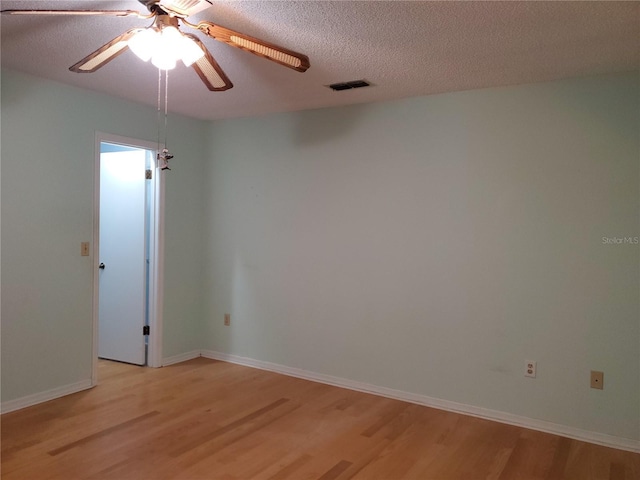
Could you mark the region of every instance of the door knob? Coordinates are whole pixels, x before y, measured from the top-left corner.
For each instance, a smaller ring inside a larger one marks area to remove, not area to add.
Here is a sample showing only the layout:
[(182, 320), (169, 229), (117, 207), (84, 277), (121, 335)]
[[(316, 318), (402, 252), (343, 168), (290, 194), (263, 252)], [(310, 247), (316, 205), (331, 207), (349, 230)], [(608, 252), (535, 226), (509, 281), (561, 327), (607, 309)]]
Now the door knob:
[(105, 265), (104, 263), (100, 263), (99, 265), (99, 269), (105, 270), (103, 269), (105, 269)]

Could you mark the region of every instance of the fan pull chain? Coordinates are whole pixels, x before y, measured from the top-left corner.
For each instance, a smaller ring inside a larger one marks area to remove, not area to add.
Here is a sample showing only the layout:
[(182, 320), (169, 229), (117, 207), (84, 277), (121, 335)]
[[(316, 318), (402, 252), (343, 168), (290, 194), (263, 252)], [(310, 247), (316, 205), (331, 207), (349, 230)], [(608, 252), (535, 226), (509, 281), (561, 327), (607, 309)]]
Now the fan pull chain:
[(158, 69), (158, 81), (157, 112), (157, 144), (158, 160), (160, 157), (161, 148), (160, 150), (161, 143), (160, 139), (161, 135), (161, 116), (160, 118), (161, 112), (161, 82), (162, 78), (160, 69)]
[(165, 91), (164, 106), (164, 147), (160, 151), (161, 142), (160, 144), (161, 132), (161, 103), (162, 81), (162, 70), (158, 68), (158, 92), (157, 115), (157, 122), (158, 130), (157, 139), (158, 143), (157, 150), (158, 150), (157, 157), (161, 170), (170, 170), (168, 161), (173, 158), (173, 155), (169, 153), (167, 147), (168, 99), (168, 70), (165, 70), (165, 78), (164, 87)]
[(168, 128), (167, 130), (168, 116), (168, 92), (169, 72), (168, 68), (165, 72), (165, 87), (164, 120), (164, 144), (167, 149), (167, 134)]

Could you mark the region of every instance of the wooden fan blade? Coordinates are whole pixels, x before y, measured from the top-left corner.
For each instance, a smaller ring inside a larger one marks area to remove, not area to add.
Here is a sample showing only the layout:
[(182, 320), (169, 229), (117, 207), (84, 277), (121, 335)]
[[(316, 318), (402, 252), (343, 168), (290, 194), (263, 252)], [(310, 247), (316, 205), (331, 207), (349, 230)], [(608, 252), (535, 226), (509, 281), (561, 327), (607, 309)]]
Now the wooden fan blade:
[(140, 28), (134, 28), (115, 38), (75, 64), (68, 69), (77, 73), (90, 73), (95, 71), (128, 49), (128, 40), (139, 31), (144, 30)]
[(96, 16), (136, 16), (140, 18), (149, 18), (155, 14), (142, 14), (139, 12), (131, 10), (30, 10), (8, 9), (6, 10), (1, 10), (0, 13), (4, 15), (49, 15)]
[(212, 56), (204, 44), (195, 35), (185, 34), (184, 35), (195, 41), (204, 52), (205, 55), (192, 64), (193, 68), (210, 91), (224, 91), (233, 87), (233, 85), (227, 76)]
[(308, 69), (310, 65), (308, 57), (302, 54), (268, 42), (234, 31), (207, 21), (203, 21), (195, 25), (186, 23), (191, 26), (198, 29), (207, 35), (217, 40), (228, 44), (234, 47), (239, 48), (282, 65), (300, 72), (304, 72)]

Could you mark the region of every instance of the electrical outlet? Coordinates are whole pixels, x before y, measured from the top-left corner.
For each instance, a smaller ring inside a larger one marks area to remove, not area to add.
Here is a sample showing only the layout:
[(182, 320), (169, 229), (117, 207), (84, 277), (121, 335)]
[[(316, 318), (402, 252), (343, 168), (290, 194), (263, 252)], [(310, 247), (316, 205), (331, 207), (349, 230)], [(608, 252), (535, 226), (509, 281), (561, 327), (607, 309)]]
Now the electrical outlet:
[(536, 377), (537, 363), (536, 361), (526, 360), (525, 363), (525, 376), (534, 378)]
[(599, 389), (602, 390), (603, 388), (603, 376), (604, 376), (603, 372), (599, 371), (591, 371), (590, 380), (590, 387), (595, 389)]
[(226, 326), (230, 326), (230, 314), (226, 313), (224, 316), (224, 325)]
[(88, 242), (81, 242), (81, 256), (89, 256), (90, 248), (90, 243)]

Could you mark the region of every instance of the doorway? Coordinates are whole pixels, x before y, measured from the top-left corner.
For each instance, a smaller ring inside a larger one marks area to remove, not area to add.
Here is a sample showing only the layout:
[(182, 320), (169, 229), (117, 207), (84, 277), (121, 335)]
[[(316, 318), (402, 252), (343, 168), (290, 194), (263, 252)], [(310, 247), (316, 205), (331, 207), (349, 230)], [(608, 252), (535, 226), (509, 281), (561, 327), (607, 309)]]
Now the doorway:
[(98, 358), (156, 367), (161, 366), (161, 352), (162, 230), (164, 181), (156, 162), (157, 144), (124, 137), (98, 133), (96, 137), (96, 155), (94, 209), (94, 299), (93, 384), (97, 383)]

